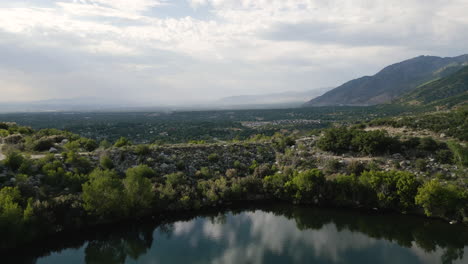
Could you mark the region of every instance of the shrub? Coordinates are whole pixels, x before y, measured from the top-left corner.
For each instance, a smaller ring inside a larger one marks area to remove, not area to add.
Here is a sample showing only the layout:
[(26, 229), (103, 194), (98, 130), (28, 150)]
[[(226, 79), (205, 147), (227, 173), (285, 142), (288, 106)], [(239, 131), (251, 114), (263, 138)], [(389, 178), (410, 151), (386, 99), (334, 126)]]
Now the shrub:
[(152, 190), (152, 186), (150, 181), (148, 178), (152, 177), (156, 174), (153, 170), (145, 165), (141, 165), (133, 168), (128, 169), (126, 173), (126, 177), (123, 181), (124, 190), (125, 196), (125, 206), (128, 210), (129, 213), (135, 214), (139, 215), (144, 213), (150, 207), (154, 197), (154, 193)]
[(421, 206), (427, 216), (433, 216), (454, 217), (458, 218), (462, 217), (462, 212), (467, 202), (466, 197), (465, 197), (461, 188), (451, 184), (444, 185), (438, 180), (435, 179), (425, 183), (422, 187), (419, 187), (415, 200), (416, 204)]
[(113, 161), (111, 160), (109, 156), (105, 155), (102, 155), (100, 159), (100, 165), (103, 169), (108, 170), (113, 169), (114, 167)]
[(130, 146), (131, 144), (131, 143), (128, 139), (124, 137), (121, 137), (115, 142), (114, 147), (119, 147)]
[(425, 159), (417, 159), (415, 162), (415, 166), (418, 170), (422, 171), (426, 171), (427, 169), (427, 163)]
[(338, 172), (340, 170), (341, 166), (341, 164), (339, 160), (334, 159), (330, 159), (329, 161), (328, 159), (325, 165), (325, 172), (329, 174)]
[(436, 160), (441, 163), (448, 164), (452, 164), (454, 159), (454, 155), (453, 154), (450, 150), (446, 149), (441, 149), (443, 150), (438, 150), (435, 155)]
[(210, 154), (208, 157), (208, 161), (214, 163), (218, 161), (219, 159), (219, 158), (218, 154), (214, 153)]
[(347, 166), (346, 170), (348, 174), (352, 174), (359, 175), (365, 170), (365, 167), (363, 163), (359, 161), (355, 160), (352, 160)]
[(8, 154), (7, 155), (5, 160), (4, 161), (5, 166), (14, 171), (17, 171), (21, 166), (24, 161), (24, 157), (21, 154), (21, 153), (14, 151), (13, 151)]
[(117, 174), (115, 171), (105, 170), (95, 170), (90, 175), (90, 180), (82, 185), (83, 192), (82, 196), (84, 202), (83, 206), (88, 212), (105, 218), (112, 217), (121, 217), (122, 215), (126, 215), (126, 209), (124, 205), (125, 200), (124, 193), (124, 187)]
[(360, 182), (366, 186), (370, 187), (375, 193), (379, 206), (384, 208), (405, 209), (410, 208), (414, 206), (414, 198), (420, 184), (414, 175), (408, 172), (398, 171), (391, 171), (387, 172), (381, 171), (364, 171), (360, 178)]
[(135, 153), (138, 155), (145, 156), (143, 155), (148, 155), (151, 151), (150, 147), (149, 146), (144, 144), (140, 144), (135, 147)]
[(38, 151), (47, 151), (54, 146), (55, 141), (54, 143), (53, 139), (49, 138), (43, 138), (36, 140), (33, 144), (33, 150)]

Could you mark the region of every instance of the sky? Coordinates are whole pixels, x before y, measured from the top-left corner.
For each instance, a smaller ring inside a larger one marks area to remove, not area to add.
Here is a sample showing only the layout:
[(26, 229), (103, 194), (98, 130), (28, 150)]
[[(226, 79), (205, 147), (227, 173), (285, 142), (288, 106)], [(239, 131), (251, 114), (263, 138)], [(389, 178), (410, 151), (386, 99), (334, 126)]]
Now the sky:
[(10, 102), (68, 98), (91, 97), (107, 101), (153, 104), (167, 104), (196, 103), (234, 95), (272, 93), (294, 90), (298, 91), (337, 86), (353, 78), (374, 74), (387, 65), (421, 55), (454, 56), (468, 53), (468, 0), (245, 0), (1, 0), (0, 5), (0, 102)]

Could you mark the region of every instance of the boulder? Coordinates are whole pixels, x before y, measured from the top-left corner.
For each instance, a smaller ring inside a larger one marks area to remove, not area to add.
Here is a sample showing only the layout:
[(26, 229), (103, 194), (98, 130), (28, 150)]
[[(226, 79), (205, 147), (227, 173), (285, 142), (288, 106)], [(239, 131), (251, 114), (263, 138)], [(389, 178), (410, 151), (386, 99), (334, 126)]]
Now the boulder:
[(49, 153), (58, 153), (58, 150), (56, 148), (52, 147), (49, 149)]

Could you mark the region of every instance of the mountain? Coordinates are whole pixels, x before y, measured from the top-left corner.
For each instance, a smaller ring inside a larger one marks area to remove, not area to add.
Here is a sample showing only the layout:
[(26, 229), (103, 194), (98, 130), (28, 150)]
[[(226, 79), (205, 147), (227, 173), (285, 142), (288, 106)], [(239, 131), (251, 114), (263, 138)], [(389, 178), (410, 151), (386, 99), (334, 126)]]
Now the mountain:
[(436, 105), (440, 106), (445, 105), (451, 106), (465, 102), (468, 102), (468, 66), (465, 66), (464, 68), (446, 77), (432, 81), (422, 85), (398, 98), (395, 102), (400, 104), (417, 105)]
[(290, 91), (278, 93), (263, 94), (249, 95), (243, 95), (233, 96), (222, 98), (216, 102), (216, 104), (229, 105), (261, 105), (282, 104), (286, 104), (297, 103), (302, 104), (307, 101), (311, 98), (316, 97), (332, 89), (328, 87), (326, 88), (321, 88), (312, 90), (302, 91)]
[(443, 58), (434, 56), (421, 56), (388, 66), (373, 76), (366, 76), (347, 82), (340, 86), (306, 103), (304, 106), (350, 105), (372, 105), (386, 103), (405, 93), (410, 91), (423, 84), (439, 78), (447, 76), (459, 70), (466, 65), (468, 65), (468, 54), (455, 57), (447, 57)]

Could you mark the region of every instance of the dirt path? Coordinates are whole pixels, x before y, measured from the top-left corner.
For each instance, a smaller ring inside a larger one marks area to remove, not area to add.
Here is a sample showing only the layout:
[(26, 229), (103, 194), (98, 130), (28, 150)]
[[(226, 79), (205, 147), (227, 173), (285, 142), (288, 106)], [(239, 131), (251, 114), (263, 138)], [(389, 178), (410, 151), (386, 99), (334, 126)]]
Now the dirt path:
[(3, 144), (0, 144), (0, 161), (4, 160), (6, 158), (5, 155), (4, 156), (2, 152)]

